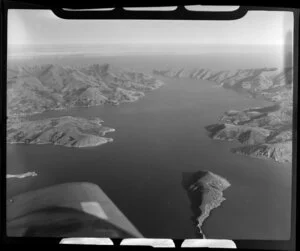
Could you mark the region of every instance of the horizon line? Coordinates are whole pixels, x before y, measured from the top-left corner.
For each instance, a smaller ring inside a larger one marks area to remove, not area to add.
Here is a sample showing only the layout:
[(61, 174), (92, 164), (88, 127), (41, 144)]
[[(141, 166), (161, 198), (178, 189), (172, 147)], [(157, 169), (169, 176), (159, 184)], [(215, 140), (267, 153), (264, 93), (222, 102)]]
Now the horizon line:
[(107, 45), (115, 46), (119, 45), (132, 46), (163, 46), (183, 46), (187, 45), (194, 46), (284, 46), (291, 45), (293, 44), (279, 43), (264, 43), (260, 44), (246, 43), (248, 44), (242, 43), (228, 43), (220, 44), (216, 43), (216, 44), (207, 43), (207, 44), (192, 43), (186, 42), (188, 43), (160, 43), (146, 42), (148, 43), (140, 42), (133, 43), (129, 42), (119, 42), (121, 43), (115, 42), (117, 43), (54, 43), (56, 44), (50, 43), (45, 43), (25, 44), (11, 43), (7, 43), (7, 46), (60, 46), (70, 46), (68, 45), (77, 46), (85, 46), (83, 45), (90, 46), (109, 46)]

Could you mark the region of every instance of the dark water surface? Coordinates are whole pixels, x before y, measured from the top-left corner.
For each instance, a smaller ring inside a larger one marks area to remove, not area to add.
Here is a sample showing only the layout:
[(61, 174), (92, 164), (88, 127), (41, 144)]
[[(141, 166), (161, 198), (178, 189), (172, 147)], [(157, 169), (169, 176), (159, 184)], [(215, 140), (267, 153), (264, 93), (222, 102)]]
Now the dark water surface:
[(223, 193), (226, 199), (219, 208), (212, 211), (210, 216), (204, 223), (203, 230), (207, 238), (254, 239), (289, 239), (291, 192), (291, 164), (279, 164), (273, 161), (257, 159), (233, 154), (229, 151), (236, 143), (210, 140), (207, 135), (204, 127), (217, 121), (220, 115), (228, 109), (244, 109), (252, 106), (267, 105), (267, 102), (252, 99), (229, 90), (217, 87), (212, 82), (182, 79), (178, 80), (162, 78), (166, 84), (161, 88), (149, 93), (142, 99), (134, 103), (127, 103), (116, 106), (107, 105), (87, 108), (75, 108), (68, 111), (52, 111), (33, 116), (32, 119), (69, 115), (89, 118), (95, 116), (104, 119), (104, 125), (117, 129), (107, 135), (115, 141), (98, 147), (79, 149), (48, 145), (7, 145), (7, 172), (13, 174), (31, 171), (37, 172), (39, 176), (18, 180), (8, 180), (8, 196), (35, 189), (66, 182), (86, 181), (98, 184), (145, 237), (195, 238), (195, 229), (191, 221), (192, 213), (187, 195), (181, 184), (183, 172), (209, 170), (226, 178), (232, 185)]

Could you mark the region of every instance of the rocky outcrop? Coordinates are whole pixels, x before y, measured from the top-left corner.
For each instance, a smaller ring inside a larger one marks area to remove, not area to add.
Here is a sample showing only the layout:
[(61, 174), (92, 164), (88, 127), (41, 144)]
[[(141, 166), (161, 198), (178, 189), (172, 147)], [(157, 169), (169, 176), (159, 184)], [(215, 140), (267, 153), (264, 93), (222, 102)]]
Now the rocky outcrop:
[(211, 210), (212, 210), (220, 206), (225, 199), (223, 196), (223, 191), (227, 189), (231, 184), (224, 178), (211, 172), (207, 171), (200, 171), (195, 173), (183, 173), (182, 178), (182, 184), (185, 189), (186, 190), (191, 203), (191, 208), (193, 212), (193, 220), (195, 225), (198, 229), (198, 235), (200, 234), (202, 238), (205, 238), (202, 228), (204, 222), (207, 217), (209, 217)]
[(94, 119), (88, 119), (65, 116), (66, 117), (50, 118), (42, 120), (31, 121), (24, 119), (18, 119), (8, 120), (7, 127), (7, 143), (41, 144), (51, 144), (72, 147), (88, 147), (101, 145), (112, 141), (112, 139), (104, 137), (106, 133), (114, 131), (114, 129), (108, 127), (102, 126), (102, 120), (98, 118)]

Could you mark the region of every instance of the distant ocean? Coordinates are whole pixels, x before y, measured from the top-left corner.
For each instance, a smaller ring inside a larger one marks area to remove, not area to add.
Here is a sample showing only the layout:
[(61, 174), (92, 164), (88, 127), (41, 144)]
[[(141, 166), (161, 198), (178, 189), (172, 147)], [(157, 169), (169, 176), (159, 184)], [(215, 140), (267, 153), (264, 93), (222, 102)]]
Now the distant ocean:
[[(38, 172), (38, 176), (16, 181), (10, 180), (8, 184), (8, 196), (18, 193), (65, 182), (84, 181), (97, 183), (145, 237), (164, 238), (195, 238), (195, 229), (191, 219), (192, 213), (187, 195), (181, 184), (183, 172), (189, 171), (208, 170), (226, 178), (232, 185), (223, 193), (226, 199), (220, 207), (212, 211), (210, 217), (204, 222), (203, 231), (208, 238), (251, 239), (273, 240), (289, 238), (291, 199), (291, 164), (281, 164), (268, 160), (257, 159), (232, 154), (229, 149), (237, 143), (213, 141), (208, 137), (204, 127), (217, 121), (220, 115), (228, 109), (244, 109), (252, 106), (269, 105), (266, 101), (256, 100), (229, 90), (214, 87), (214, 83), (198, 80), (161, 78), (166, 84), (162, 87), (149, 93), (139, 101), (115, 106), (106, 105), (87, 108), (76, 108), (66, 111), (51, 111), (31, 117), (37, 119), (67, 115), (86, 117), (99, 117), (104, 120), (104, 124), (117, 130), (108, 136), (113, 138), (114, 142), (97, 147), (82, 149), (73, 149), (48, 145), (7, 145), (8, 173), (12, 174), (30, 171)], [(144, 55), (108, 56), (85, 55), (63, 56), (44, 56), (9, 60), (10, 65), (53, 63), (78, 66), (95, 63), (110, 63), (117, 66), (149, 72), (153, 69), (172, 67), (226, 69), (256, 68), (263, 67), (279, 67), (282, 63), (284, 57), (270, 53), (263, 54), (243, 53), (205, 53), (201, 55)]]
[(272, 45), (262, 45), (258, 46), (246, 45), (226, 45), (222, 46), (212, 45), (165, 45), (148, 45), (122, 44), (118, 45), (114, 44), (107, 44), (103, 45), (54, 45), (50, 47), (45, 45), (19, 46), (8, 46), (8, 58), (9, 62), (39, 63), (50, 62), (65, 64), (72, 64), (79, 65), (87, 63), (113, 63), (121, 66), (138, 68), (143, 70), (152, 69), (158, 67), (196, 67), (218, 69), (255, 68), (264, 67), (277, 67), (290, 66), (290, 62), (286, 62), (286, 58), (291, 52), (291, 48)]

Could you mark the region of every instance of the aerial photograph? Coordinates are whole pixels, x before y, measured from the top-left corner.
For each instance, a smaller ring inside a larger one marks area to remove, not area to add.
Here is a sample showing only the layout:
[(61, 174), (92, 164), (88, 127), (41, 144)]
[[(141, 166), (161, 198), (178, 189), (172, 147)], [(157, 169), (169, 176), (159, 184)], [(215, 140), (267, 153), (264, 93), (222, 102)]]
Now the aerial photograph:
[(282, 11), (250, 11), (242, 18), (235, 20), (71, 20), (59, 18), (50, 10), (34, 9), (9, 9), (8, 14), (7, 43), (6, 200), (6, 228), (8, 237), (84, 237), (137, 238), (274, 240), (290, 240), (292, 189), (293, 92), (293, 13)]

